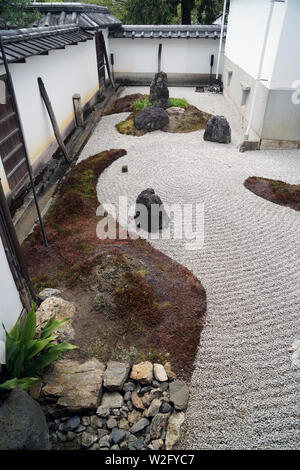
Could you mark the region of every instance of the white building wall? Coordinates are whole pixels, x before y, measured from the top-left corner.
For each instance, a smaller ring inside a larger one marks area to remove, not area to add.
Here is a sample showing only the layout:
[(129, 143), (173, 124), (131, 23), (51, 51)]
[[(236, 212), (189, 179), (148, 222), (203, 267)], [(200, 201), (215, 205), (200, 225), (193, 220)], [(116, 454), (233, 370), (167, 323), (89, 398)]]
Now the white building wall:
[(158, 70), (158, 46), (162, 43), (161, 69), (168, 74), (187, 74), (204, 75), (210, 73), (210, 58), (213, 53), (215, 56), (213, 71), (215, 74), (216, 68), (219, 40), (207, 39), (152, 39), (148, 38), (138, 39), (128, 39), (110, 38), (110, 52), (114, 54), (114, 71), (119, 76), (133, 74), (155, 74)]
[(299, 55), (300, 33), (300, 0), (288, 0), (286, 11), (286, 14), (281, 32), (280, 42), (277, 53), (271, 84), (271, 89), (289, 89), (293, 88), (293, 82), (300, 79), (300, 64)]
[[(231, 0), (230, 5), (230, 11), (228, 21), (225, 54), (230, 61), (237, 65), (253, 78), (257, 77), (266, 28), (268, 16), (271, 4), (269, 0)], [(265, 55), (264, 66), (262, 72), (262, 77), (266, 86), (269, 87), (273, 72), (283, 23), (285, 14), (286, 3), (275, 3), (272, 18)]]
[(9, 64), (14, 85), (26, 141), (31, 163), (39, 157), (55, 139), (50, 120), (41, 97), (37, 81), (38, 76), (42, 78), (52, 104), (61, 132), (65, 130), (74, 118), (74, 114), (72, 97), (74, 93), (80, 93), (82, 100), (82, 105), (86, 104), (95, 94), (99, 88), (95, 44), (94, 39), (71, 46), (66, 46), (66, 49), (49, 51), (48, 55), (33, 56), (26, 59), (26, 63)]
[(23, 308), (16, 285), (15, 284), (6, 256), (1, 238), (0, 239), (0, 298), (1, 302), (0, 307), (0, 364), (5, 364), (5, 332), (2, 326), (2, 322), (4, 324), (7, 331), (10, 331), (21, 314)]

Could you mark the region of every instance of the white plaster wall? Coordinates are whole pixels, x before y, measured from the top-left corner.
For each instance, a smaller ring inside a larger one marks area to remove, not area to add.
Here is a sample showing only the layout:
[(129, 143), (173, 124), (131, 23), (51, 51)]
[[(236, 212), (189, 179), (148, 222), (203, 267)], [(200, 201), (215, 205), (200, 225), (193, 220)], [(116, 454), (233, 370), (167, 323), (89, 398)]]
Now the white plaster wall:
[[(231, 0), (230, 5), (230, 11), (228, 20), (227, 35), (225, 49), (225, 53), (226, 57), (255, 79), (257, 77), (260, 60), (270, 7), (270, 0)], [(266, 80), (265, 85), (270, 87), (274, 67), (283, 23), (285, 14), (286, 3), (275, 3), (270, 28), (262, 73), (262, 78)]]
[(162, 51), (161, 70), (167, 73), (198, 74), (210, 74), (210, 60), (211, 54), (215, 55), (213, 72), (216, 72), (217, 56), (218, 52), (219, 40), (207, 39), (152, 39), (148, 38), (138, 39), (127, 39), (109, 38), (110, 52), (114, 54), (114, 72), (119, 73), (156, 73), (158, 66), (158, 50), (159, 44), (162, 44)]
[(5, 332), (2, 326), (2, 322), (8, 331), (10, 331), (21, 314), (23, 307), (8, 263), (1, 238), (0, 239), (0, 364), (5, 363)]
[(72, 95), (78, 92), (81, 96), (83, 106), (99, 89), (96, 61), (96, 53), (94, 39), (71, 46), (66, 46), (66, 49), (49, 51), (49, 55), (41, 55), (27, 58), (26, 63), (10, 64), (10, 68), (14, 85), (26, 141), (31, 163), (35, 161), (54, 139), (51, 123), (40, 94), (37, 80), (38, 76), (42, 78), (50, 99), (61, 131), (71, 122), (74, 117)]
[(6, 176), (5, 172), (1, 158), (0, 159), (0, 176), (1, 182), (3, 189), (4, 193), (7, 193), (9, 191), (9, 187)]
[(276, 89), (289, 89), (294, 88), (293, 82), (300, 79), (300, 64), (299, 55), (300, 33), (300, 0), (288, 0), (285, 18), (281, 34), (280, 43), (277, 54), (272, 81), (271, 82), (271, 88)]

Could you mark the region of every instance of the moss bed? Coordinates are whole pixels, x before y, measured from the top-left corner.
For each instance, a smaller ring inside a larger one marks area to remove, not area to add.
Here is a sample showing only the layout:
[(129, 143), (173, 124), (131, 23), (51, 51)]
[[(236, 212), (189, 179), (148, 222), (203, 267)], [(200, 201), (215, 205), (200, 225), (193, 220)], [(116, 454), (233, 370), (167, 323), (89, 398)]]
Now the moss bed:
[(82, 360), (92, 356), (104, 361), (112, 359), (134, 362), (147, 359), (160, 362), (169, 360), (177, 374), (184, 379), (190, 377), (206, 310), (206, 294), (201, 284), (190, 271), (153, 248), (144, 239), (130, 240), (99, 240), (96, 235), (96, 224), (102, 219), (95, 216), (98, 205), (96, 186), (100, 174), (111, 163), (127, 153), (123, 149), (103, 152), (93, 156), (73, 167), (60, 184), (53, 204), (45, 219), (45, 227), (49, 243), (47, 248), (42, 243), (42, 235), (39, 227), (27, 238), (22, 247), (31, 277), (38, 291), (46, 287), (57, 287), (63, 290), (63, 298), (75, 302), (77, 310), (73, 325), (75, 332), (75, 344), (80, 348), (69, 353), (72, 358)]
[[(169, 102), (169, 106), (167, 109), (169, 116), (169, 124), (161, 129), (163, 132), (178, 133), (186, 133), (204, 129), (208, 121), (212, 116), (211, 114), (201, 111), (197, 107), (190, 105), (184, 98), (170, 98)], [(149, 95), (132, 94), (116, 100), (109, 109), (102, 114), (106, 115), (124, 112), (129, 112), (131, 113), (127, 118), (116, 125), (116, 129), (122, 134), (126, 135), (139, 136), (145, 135), (148, 131), (135, 129), (134, 119), (138, 112), (144, 108), (151, 106), (149, 99)], [(183, 109), (183, 113), (172, 113), (168, 109), (174, 107)]]
[(279, 180), (274, 180), (261, 177), (252, 176), (246, 179), (244, 183), (244, 186), (256, 195), (261, 197), (276, 204), (287, 206), (297, 211), (300, 211), (300, 185), (294, 185), (283, 182)]

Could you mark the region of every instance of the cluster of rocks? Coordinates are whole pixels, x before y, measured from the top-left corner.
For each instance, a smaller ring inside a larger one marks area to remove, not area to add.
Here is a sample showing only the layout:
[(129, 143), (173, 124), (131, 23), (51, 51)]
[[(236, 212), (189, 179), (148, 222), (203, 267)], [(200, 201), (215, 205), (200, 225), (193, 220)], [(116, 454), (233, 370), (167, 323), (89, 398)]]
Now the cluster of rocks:
[(55, 417), (57, 413), (48, 414), (48, 423), (53, 449), (123, 450), (169, 450), (173, 448), (180, 438), (180, 428), (184, 420), (184, 411), (187, 406), (189, 391), (185, 383), (176, 379), (176, 375), (172, 371), (169, 362), (164, 365), (151, 363), (147, 361), (134, 365), (131, 369), (129, 364), (111, 361), (106, 368), (102, 365), (98, 367), (97, 372), (102, 371), (100, 394), (96, 402), (92, 390), (91, 381), (87, 376), (81, 377), (78, 392), (82, 391), (81, 381), (86, 379), (86, 390), (85, 397), (76, 402), (75, 393), (72, 401), (70, 396), (72, 383), (69, 387), (69, 393), (63, 397), (64, 382), (60, 384), (60, 389), (56, 388), (53, 381), (44, 388), (44, 397), (48, 395), (48, 399), (60, 395), (60, 403), (53, 410), (60, 410), (61, 416)]

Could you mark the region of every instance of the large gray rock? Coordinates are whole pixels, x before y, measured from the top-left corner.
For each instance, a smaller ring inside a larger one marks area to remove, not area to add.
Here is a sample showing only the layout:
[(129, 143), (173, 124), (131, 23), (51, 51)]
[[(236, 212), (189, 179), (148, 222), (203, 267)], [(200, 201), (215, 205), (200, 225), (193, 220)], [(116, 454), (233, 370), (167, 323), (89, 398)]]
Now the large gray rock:
[(104, 408), (113, 408), (111, 409), (117, 408), (121, 408), (123, 405), (123, 398), (121, 394), (117, 392), (113, 392), (111, 393), (104, 393), (102, 399), (101, 406)]
[(13, 389), (9, 396), (0, 409), (0, 450), (49, 450), (50, 446), (48, 429), (45, 417), (38, 403), (31, 398), (26, 392), (20, 389)]
[(121, 391), (124, 384), (128, 376), (129, 371), (130, 367), (129, 363), (123, 363), (112, 361), (107, 363), (107, 368), (104, 375), (104, 385), (108, 390), (113, 391)]
[(167, 74), (163, 72), (158, 72), (151, 83), (150, 88), (150, 95), (149, 100), (153, 106), (163, 108), (167, 108), (169, 105), (169, 96), (168, 83)]
[(130, 430), (131, 433), (134, 434), (135, 434), (141, 431), (145, 428), (150, 424), (149, 420), (145, 418), (142, 418), (134, 424)]
[(159, 196), (155, 192), (153, 188), (148, 188), (139, 194), (136, 200), (136, 207), (135, 220), (137, 228), (141, 228), (149, 232), (157, 232), (157, 231), (167, 227), (169, 223), (169, 218), (165, 210), (162, 202)]
[(187, 406), (188, 402), (189, 394), (189, 388), (184, 382), (177, 380), (169, 384), (170, 402), (174, 402), (174, 406), (176, 410), (185, 410)]
[(205, 141), (210, 141), (220, 143), (231, 143), (231, 131), (230, 126), (228, 122), (224, 116), (212, 116), (209, 120), (206, 125), (205, 132), (203, 137)]
[(167, 113), (164, 109), (160, 107), (151, 106), (143, 109), (136, 115), (134, 119), (134, 123), (135, 127), (139, 130), (145, 130), (151, 132), (160, 129), (169, 123), (169, 118)]
[(42, 393), (45, 398), (54, 404), (49, 406), (49, 412), (58, 416), (64, 413), (77, 413), (95, 409), (98, 407), (102, 392), (102, 383), (105, 366), (96, 359), (92, 358), (84, 363), (80, 363), (76, 361), (67, 360), (63, 360), (55, 362), (47, 373), (43, 377), (43, 381), (47, 383), (43, 388)]

